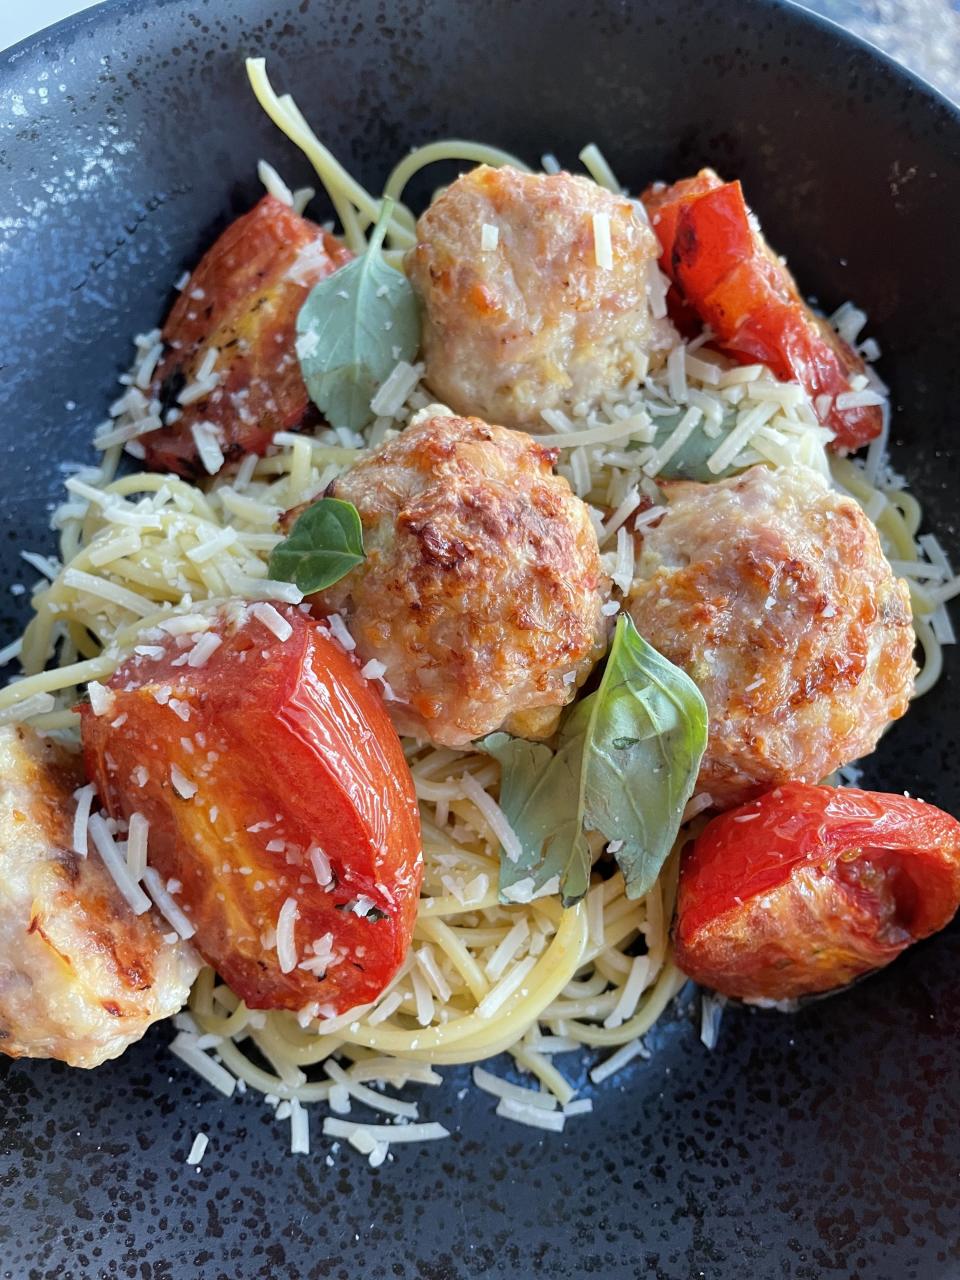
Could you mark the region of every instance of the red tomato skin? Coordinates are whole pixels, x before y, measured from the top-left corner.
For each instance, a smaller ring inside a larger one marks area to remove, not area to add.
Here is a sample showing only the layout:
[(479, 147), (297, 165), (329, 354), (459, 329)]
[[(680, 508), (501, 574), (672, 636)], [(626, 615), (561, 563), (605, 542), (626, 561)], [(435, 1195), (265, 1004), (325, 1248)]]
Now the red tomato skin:
[(690, 978), (725, 994), (744, 998), (780, 1000), (831, 990), (888, 963), (910, 944), (946, 926), (960, 904), (960, 823), (934, 806), (900, 795), (790, 782), (712, 820), (685, 851), (681, 865), (675, 938), (677, 964)]
[(702, 329), (702, 322), (696, 311), (683, 297), (673, 280), (672, 271), (672, 251), (679, 214), (685, 200), (705, 193), (722, 184), (722, 180), (710, 169), (703, 169), (695, 176), (669, 185), (658, 183), (647, 188), (642, 194), (642, 202), (661, 245), (662, 253), (659, 262), (660, 268), (671, 281), (667, 296), (669, 315), (682, 335), (688, 339), (694, 337)]
[[(818, 396), (835, 396), (851, 389), (851, 377), (864, 372), (863, 360), (804, 302), (788, 269), (771, 251), (751, 221), (739, 182), (724, 183), (709, 169), (666, 188), (650, 188), (642, 197), (662, 246), (661, 266), (673, 283), (681, 300), (715, 331), (719, 346), (741, 363), (763, 363), (781, 380), (797, 380), (815, 403)], [(833, 449), (854, 450), (880, 434), (883, 419), (879, 407), (869, 406), (839, 411), (834, 404), (821, 419), (835, 434)]]
[[(85, 765), (110, 816), (122, 819), (139, 810), (149, 821), (148, 861), (163, 877), (181, 881), (177, 899), (196, 926), (196, 948), (250, 1007), (300, 1009), (312, 1003), (338, 1013), (374, 999), (401, 965), (412, 935), (422, 875), (419, 813), (412, 780), (398, 739), (378, 696), (322, 624), (296, 608), (277, 606), (294, 631), (283, 643), (244, 610), (238, 627), (221, 614), (213, 626), (223, 643), (200, 669), (177, 664), (198, 637), (155, 640), (164, 657), (135, 656), (122, 665), (108, 684), (113, 694), (110, 714), (97, 717), (87, 704), (81, 710)], [(288, 896), (299, 903), (295, 932), (298, 960), (309, 959), (308, 945), (330, 933), (337, 958), (322, 978), (301, 967), (282, 973), (275, 947), (265, 943)], [(319, 886), (307, 852), (313, 844), (322, 847), (336, 876), (334, 886)], [(371, 920), (344, 909), (363, 894), (383, 917)], [(186, 800), (172, 786), (173, 765), (198, 787)]]
[[(204, 478), (191, 429), (200, 420), (215, 425), (228, 463), (250, 453), (263, 454), (276, 431), (297, 429), (308, 421), (312, 410), (294, 347), (296, 316), (312, 286), (354, 256), (340, 241), (269, 194), (251, 210), (233, 222), (204, 255), (171, 310), (161, 333), (165, 349), (153, 378), (150, 395), (160, 401), (165, 414), (171, 407), (181, 410), (176, 421), (141, 438), (149, 468)], [(219, 385), (209, 396), (182, 407), (175, 402), (182, 386), (192, 382), (210, 347), (218, 350)], [(310, 249), (309, 262), (289, 277), (299, 254)]]

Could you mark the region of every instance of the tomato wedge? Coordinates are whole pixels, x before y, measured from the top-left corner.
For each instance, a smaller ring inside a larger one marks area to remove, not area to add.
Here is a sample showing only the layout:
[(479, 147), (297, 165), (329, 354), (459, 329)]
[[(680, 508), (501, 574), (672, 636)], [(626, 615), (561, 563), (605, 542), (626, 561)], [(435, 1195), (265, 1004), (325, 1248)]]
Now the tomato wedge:
[(960, 823), (938, 808), (904, 796), (790, 782), (712, 820), (684, 855), (681, 867), (675, 940), (677, 964), (693, 979), (726, 995), (777, 1000), (831, 990), (891, 961), (910, 944), (945, 927), (960, 905)]
[(322, 624), (296, 608), (236, 605), (209, 614), (203, 632), (174, 636), (158, 630), (111, 678), (108, 711), (97, 716), (88, 703), (81, 710), (85, 764), (107, 810), (115, 819), (139, 810), (149, 820), (148, 861), (165, 879), (177, 882), (171, 890), (197, 930), (192, 942), (250, 1007), (300, 1009), (313, 1005), (325, 1016), (375, 999), (401, 964), (412, 934), (422, 872), (419, 818), (414, 786), (398, 739), (378, 696)]
[(697, 176), (666, 187), (650, 187), (642, 198), (662, 247), (661, 266), (678, 292), (672, 312), (683, 330), (689, 333), (688, 312), (677, 306), (678, 301), (693, 309), (713, 330), (722, 349), (742, 363), (762, 362), (780, 380), (796, 380), (806, 389), (822, 423), (835, 432), (834, 449), (854, 450), (880, 434), (883, 418), (878, 405), (837, 409), (836, 396), (852, 391), (851, 378), (865, 373), (862, 358), (821, 318), (814, 315), (801, 296), (791, 273), (765, 242), (746, 203), (739, 182), (723, 183), (712, 170), (702, 170)]
[[(269, 194), (249, 212), (233, 222), (201, 259), (167, 318), (162, 333), (165, 348), (152, 381), (151, 396), (159, 400), (164, 427), (141, 438), (149, 467), (156, 470), (171, 470), (187, 477), (205, 476), (192, 428), (201, 422), (211, 424), (227, 462), (249, 453), (263, 453), (275, 432), (304, 426), (312, 411), (294, 347), (296, 316), (311, 287), (354, 256), (340, 241)], [(216, 353), (215, 382), (208, 393), (181, 405), (178, 398), (193, 386), (201, 390), (207, 383), (197, 377), (209, 363), (211, 351)]]

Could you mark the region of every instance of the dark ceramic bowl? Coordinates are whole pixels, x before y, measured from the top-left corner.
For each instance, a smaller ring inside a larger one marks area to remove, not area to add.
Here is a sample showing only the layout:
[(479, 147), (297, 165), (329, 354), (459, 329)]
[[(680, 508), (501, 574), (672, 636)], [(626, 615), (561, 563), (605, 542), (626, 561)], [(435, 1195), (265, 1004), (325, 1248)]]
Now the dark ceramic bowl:
[[(129, 336), (161, 320), (172, 280), (257, 193), (255, 161), (269, 156), (292, 181), (308, 180), (306, 165), (260, 113), (245, 83), (242, 56), (260, 52), (336, 152), (375, 187), (405, 147), (447, 133), (485, 138), (533, 159), (549, 148), (571, 163), (583, 142), (596, 139), (626, 182), (682, 175), (706, 161), (743, 180), (771, 238), (826, 308), (852, 297), (869, 310), (897, 407), (894, 459), (926, 504), (930, 522), (957, 556), (960, 268), (954, 247), (960, 207), (960, 120), (925, 86), (837, 30), (792, 7), (757, 0), (507, 1), (116, 0), (4, 55), (0, 63), (0, 269), (4, 306), (0, 421), (3, 582), (32, 580), (19, 548), (51, 549), (46, 506), (59, 492), (61, 462), (90, 457), (89, 439), (130, 356)], [(42, 1062), (5, 1063), (0, 1096), (0, 1277), (390, 1278), (529, 1277), (847, 1277), (930, 1280), (960, 1274), (960, 934), (948, 931), (853, 990), (789, 1016), (728, 1011), (717, 1051), (708, 1054), (684, 1009), (656, 1029), (657, 1052), (596, 1091), (594, 1114), (543, 1138), (493, 1117), (491, 1099), (465, 1088), (467, 1069), (454, 1070), (424, 1109), (456, 1130), (445, 1145), (403, 1149), (379, 1171), (343, 1150), (331, 1162), (315, 1120), (313, 1157), (287, 1158), (288, 1132), (254, 1096), (225, 1103), (164, 1051), (170, 1032), (161, 1026), (120, 1060), (89, 1074)], [(960, 811), (960, 667), (951, 651), (944, 681), (886, 739), (867, 769), (868, 785), (913, 792)], [(4, 594), (2, 643), (22, 624), (23, 598)], [(212, 1141), (199, 1173), (183, 1160), (201, 1124)]]

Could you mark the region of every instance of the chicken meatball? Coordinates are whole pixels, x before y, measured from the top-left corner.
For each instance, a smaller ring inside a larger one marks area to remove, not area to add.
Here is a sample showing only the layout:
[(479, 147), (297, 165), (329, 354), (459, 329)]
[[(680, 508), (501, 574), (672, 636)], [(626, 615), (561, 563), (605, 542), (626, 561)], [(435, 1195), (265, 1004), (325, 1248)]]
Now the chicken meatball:
[(398, 728), (455, 748), (501, 727), (526, 737), (546, 736), (554, 729), (560, 712), (603, 650), (607, 623), (601, 609), (609, 587), (601, 568), (596, 535), (583, 502), (551, 471), (556, 455), (524, 434), (431, 407), (417, 416), (403, 433), (333, 482), (332, 495), (355, 504), (363, 526), (366, 560), (317, 599), (324, 609), (344, 612), (362, 661), (379, 660), (395, 701), (388, 703)]
[(157, 1020), (175, 1013), (184, 1004), (200, 964), (188, 944), (164, 940), (170, 928), (151, 912), (137, 917), (122, 897), (97, 854), (82, 859), (72, 849), (73, 791), (84, 782), (77, 756), (23, 726), (0, 727), (0, 1051), (14, 1057), (54, 1057), (78, 1067), (92, 1067), (119, 1055)]
[[(407, 254), (407, 274), (424, 302), (423, 350), (427, 382), (435, 395), (460, 413), (473, 413), (511, 427), (535, 427), (543, 410), (593, 403), (644, 373), (652, 353), (661, 352), (671, 344), (672, 326), (653, 315), (646, 285), (660, 250), (655, 236), (631, 202), (580, 176), (521, 173), (514, 169), (480, 166), (455, 181), (418, 220), (418, 244)], [(611, 262), (604, 265), (603, 227), (609, 227)]]
[(721, 809), (742, 803), (766, 788), (788, 780), (819, 782), (833, 770), (872, 750), (886, 726), (906, 711), (915, 675), (910, 603), (906, 584), (895, 577), (882, 552), (876, 530), (855, 502), (834, 492), (819, 474), (801, 467), (773, 470), (758, 466), (734, 478), (706, 485), (693, 482), (663, 483), (669, 508), (657, 527), (647, 532), (627, 607), (645, 638), (692, 677), (705, 697), (710, 717), (709, 741), (698, 784)]

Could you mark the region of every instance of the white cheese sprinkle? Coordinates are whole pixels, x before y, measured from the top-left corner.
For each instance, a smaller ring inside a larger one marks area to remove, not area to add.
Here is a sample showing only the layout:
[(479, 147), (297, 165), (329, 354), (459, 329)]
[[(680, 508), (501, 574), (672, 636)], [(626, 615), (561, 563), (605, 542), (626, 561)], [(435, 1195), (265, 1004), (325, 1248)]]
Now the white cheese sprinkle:
[(529, 955), (486, 994), (477, 1007), (476, 1012), (479, 1017), (486, 1019), (494, 1016), (506, 1001), (516, 993), (536, 964), (536, 957)]
[(496, 1110), (498, 1116), (532, 1127), (561, 1133), (565, 1125), (565, 1116), (562, 1111), (548, 1111), (539, 1107), (527, 1105), (508, 1097), (502, 1097), (498, 1103)]
[(325, 1136), (345, 1139), (349, 1141), (355, 1134), (362, 1134), (379, 1142), (392, 1143), (437, 1140), (449, 1137), (449, 1130), (435, 1122), (400, 1125), (387, 1125), (363, 1124), (326, 1117), (323, 1123), (323, 1132)]
[(279, 966), (282, 973), (290, 973), (297, 965), (297, 955), (295, 937), (295, 923), (299, 915), (297, 900), (289, 896), (284, 902), (279, 912), (276, 929), (276, 946)]
[(74, 799), (78, 802), (74, 817), (72, 841), (72, 848), (78, 855), (85, 858), (88, 851), (88, 835), (87, 828), (91, 810), (92, 802), (95, 792), (92, 784), (86, 784), (74, 792)]
[(211, 656), (222, 645), (222, 638), (214, 632), (207, 632), (199, 638), (187, 655), (187, 665), (192, 668), (203, 668)]
[(289, 639), (293, 632), (292, 626), (277, 610), (273, 605), (267, 602), (258, 602), (251, 607), (250, 613), (282, 643)]
[(713, 995), (703, 992), (701, 996), (701, 1022), (700, 1037), (703, 1044), (711, 1051), (716, 1047), (725, 1001), (722, 997)]
[(382, 416), (392, 418), (399, 414), (407, 400), (425, 372), (425, 364), (412, 365), (405, 361), (399, 361), (370, 401), (370, 409), (378, 417)]
[(187, 1165), (199, 1166), (207, 1148), (209, 1139), (207, 1135), (201, 1131), (195, 1137), (191, 1146), (189, 1153), (186, 1158)]
[(199, 1037), (188, 1031), (180, 1031), (169, 1046), (171, 1052), (187, 1065), (191, 1067), (218, 1091), (227, 1097), (231, 1097), (237, 1085), (237, 1079), (221, 1065), (213, 1060), (199, 1047)]
[(132, 875), (138, 880), (143, 879), (147, 864), (149, 822), (141, 812), (135, 812), (130, 815), (126, 852), (126, 861)]
[(639, 1037), (629, 1042), (604, 1061), (591, 1069), (590, 1074), (591, 1080), (595, 1083), (600, 1083), (620, 1070), (638, 1056), (647, 1058), (651, 1055)]
[(480, 1066), (474, 1066), (472, 1072), (474, 1084), (480, 1089), (500, 1099), (506, 1098), (518, 1103), (547, 1111), (556, 1110), (558, 1101), (553, 1095), (514, 1084), (497, 1076)]
[(313, 870), (317, 883), (321, 887), (325, 887), (333, 881), (333, 875), (330, 863), (326, 854), (318, 845), (314, 844), (307, 851), (307, 857)]
[(180, 938), (187, 939), (194, 935), (195, 927), (181, 907), (176, 902), (169, 887), (164, 885), (161, 877), (154, 868), (146, 867), (142, 874), (142, 878), (153, 901), (157, 908), (170, 925), (175, 929)]
[(53, 696), (49, 693), (41, 692), (29, 696), (18, 702), (11, 705), (0, 711), (0, 724), (15, 722), (23, 722), (34, 716), (44, 714), (53, 710), (56, 704)]
[(595, 259), (597, 267), (606, 270), (612, 270), (614, 264), (613, 257), (609, 214), (605, 212), (597, 212), (592, 215)]
[(258, 176), (262, 184), (268, 193), (289, 207), (293, 207), (293, 193), (274, 167), (262, 158), (258, 163)]
[(223, 550), (236, 543), (238, 537), (237, 532), (234, 528), (228, 527), (214, 534), (194, 547), (189, 549), (185, 553), (188, 559), (194, 563), (204, 563)]
[(308, 1114), (297, 1097), (289, 1099), (290, 1109), (291, 1143), (291, 1154), (309, 1154), (310, 1150)]
[(356, 647), (356, 642), (350, 633), (342, 616), (338, 613), (329, 614), (326, 620), (331, 634), (346, 652), (352, 652)]
[(471, 774), (465, 772), (460, 779), (460, 788), (464, 796), (472, 802), (480, 812), (492, 833), (500, 843), (510, 861), (516, 862), (522, 854), (522, 846), (519, 838), (500, 807)]
[(192, 799), (196, 794), (198, 789), (196, 784), (189, 779), (180, 769), (176, 764), (171, 766), (170, 775), (171, 783), (178, 794), (184, 799)]
[(113, 838), (104, 818), (99, 814), (93, 814), (88, 821), (88, 832), (107, 870), (120, 892), (136, 915), (143, 915), (151, 906), (150, 900), (133, 877)]
[(197, 451), (198, 456), (207, 473), (211, 475), (217, 474), (223, 466), (225, 460), (220, 443), (217, 428), (213, 423), (206, 421), (202, 421), (192, 424), (191, 432)]

